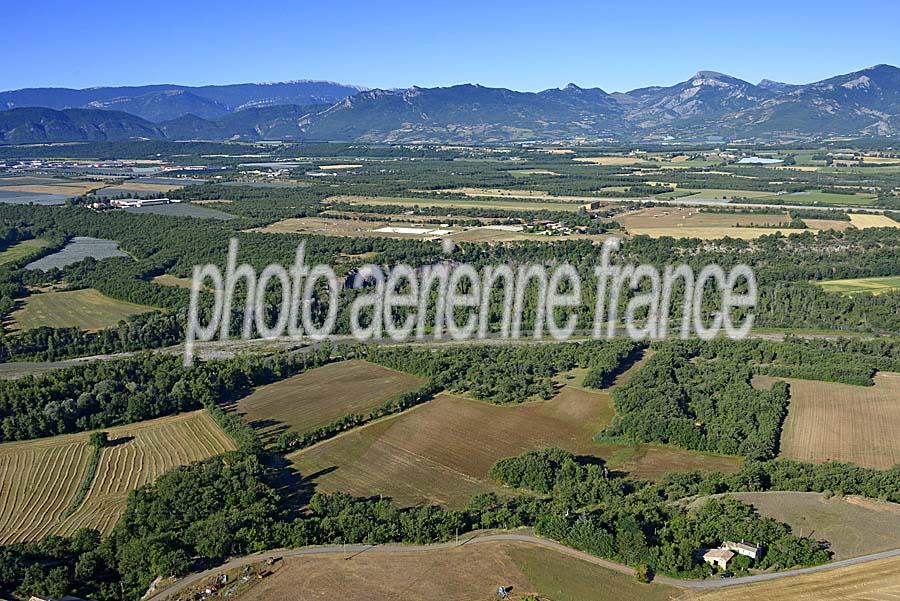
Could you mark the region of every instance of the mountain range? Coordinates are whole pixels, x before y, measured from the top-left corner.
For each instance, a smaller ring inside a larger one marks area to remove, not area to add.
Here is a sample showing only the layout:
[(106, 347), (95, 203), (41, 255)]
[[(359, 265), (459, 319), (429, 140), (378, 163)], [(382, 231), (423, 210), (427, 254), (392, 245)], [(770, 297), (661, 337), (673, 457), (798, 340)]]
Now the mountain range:
[(757, 84), (712, 71), (700, 71), (682, 83), (610, 93), (598, 88), (584, 89), (574, 84), (535, 93), (467, 84), (448, 87), (383, 90), (312, 81), (196, 87), (162, 85), (78, 90), (59, 88), (37, 88), (0, 93), (0, 122), (0, 143), (28, 143), (145, 138), (166, 139), (348, 141), (379, 143), (423, 143), (598, 142), (725, 141), (786, 142), (841, 137), (900, 136), (900, 68), (888, 65), (879, 65), (810, 84), (788, 84), (764, 79)]

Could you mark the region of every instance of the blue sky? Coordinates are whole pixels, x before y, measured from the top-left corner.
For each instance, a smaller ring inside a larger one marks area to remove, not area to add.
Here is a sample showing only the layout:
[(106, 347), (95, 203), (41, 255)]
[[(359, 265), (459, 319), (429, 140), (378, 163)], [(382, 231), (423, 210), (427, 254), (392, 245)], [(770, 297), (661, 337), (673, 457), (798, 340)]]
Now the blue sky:
[(598, 86), (610, 91), (681, 82), (700, 69), (718, 70), (753, 82), (765, 77), (799, 84), (881, 63), (900, 65), (900, 44), (897, 40), (900, 6), (894, 0), (741, 2), (725, 1), (558, 2), (427, 1), (256, 2), (225, 0), (206, 2), (158, 0), (138, 8), (134, 3), (91, 0), (30, 2), (11, 0), (4, 5), (4, 24), (0, 42), (0, 90), (44, 86), (80, 87), (158, 83), (200, 84), (301, 79), (325, 79), (374, 87), (433, 86), (469, 82), (533, 91), (574, 82), (584, 87)]

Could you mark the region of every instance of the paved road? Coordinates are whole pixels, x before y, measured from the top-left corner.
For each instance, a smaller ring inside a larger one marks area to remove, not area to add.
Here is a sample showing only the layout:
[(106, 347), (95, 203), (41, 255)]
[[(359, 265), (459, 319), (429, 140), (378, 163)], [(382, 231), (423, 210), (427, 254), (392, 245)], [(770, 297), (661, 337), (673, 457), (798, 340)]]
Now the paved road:
[[(203, 582), (224, 571), (249, 565), (271, 558), (284, 558), (330, 554), (343, 554), (348, 561), (364, 553), (424, 553), (477, 544), (496, 542), (516, 542), (534, 545), (550, 549), (629, 576), (635, 572), (632, 568), (566, 546), (551, 540), (524, 533), (500, 533), (469, 536), (459, 542), (450, 542), (426, 545), (334, 545), (275, 551), (236, 558), (215, 568), (187, 576), (168, 588), (144, 599), (144, 601), (161, 601), (193, 585)], [(807, 568), (728, 579), (686, 580), (657, 576), (654, 581), (661, 584), (682, 588), (697, 589), (711, 589), (735, 586), (830, 570), (896, 556), (900, 556), (900, 549), (887, 551)]]

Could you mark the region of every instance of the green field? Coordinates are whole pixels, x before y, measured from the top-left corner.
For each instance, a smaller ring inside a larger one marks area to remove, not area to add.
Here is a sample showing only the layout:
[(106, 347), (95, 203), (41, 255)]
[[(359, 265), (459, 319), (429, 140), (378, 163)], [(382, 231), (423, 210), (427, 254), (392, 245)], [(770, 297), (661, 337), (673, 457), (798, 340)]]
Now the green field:
[(93, 331), (112, 326), (132, 315), (153, 311), (152, 307), (112, 299), (93, 289), (81, 289), (72, 291), (35, 293), (25, 298), (23, 304), (10, 315), (9, 328), (13, 330), (28, 330), (44, 326), (51, 327), (76, 327), (82, 330)]
[(892, 291), (900, 290), (900, 276), (888, 276), (884, 277), (879, 277), (822, 281), (814, 282), (827, 292), (835, 292), (850, 295), (860, 293), (871, 293), (876, 295)]
[(577, 211), (584, 203), (537, 201), (512, 197), (507, 198), (493, 197), (482, 197), (477, 199), (431, 198), (373, 196), (341, 196), (327, 198), (325, 202), (341, 201), (356, 205), (362, 205), (383, 206), (388, 205), (452, 208), (479, 208), (532, 211), (538, 210)]
[(859, 206), (869, 206), (873, 204), (877, 195), (867, 193), (847, 194), (839, 194), (816, 191), (805, 192), (792, 194), (772, 195), (756, 197), (759, 201), (767, 201), (780, 202), (786, 204), (791, 204), (806, 205), (811, 204), (834, 205)]
[(49, 246), (50, 242), (42, 239), (31, 239), (16, 243), (0, 253), (0, 265), (11, 263), (30, 256), (34, 254), (40, 250)]

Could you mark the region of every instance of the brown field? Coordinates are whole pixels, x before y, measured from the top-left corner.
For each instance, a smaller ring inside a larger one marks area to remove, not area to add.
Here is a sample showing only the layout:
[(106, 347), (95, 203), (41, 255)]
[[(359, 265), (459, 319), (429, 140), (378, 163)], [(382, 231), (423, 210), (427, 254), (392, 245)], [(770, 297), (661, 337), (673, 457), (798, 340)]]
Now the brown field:
[[(721, 495), (715, 497), (727, 496), (754, 506), (760, 514), (790, 525), (795, 535), (828, 541), (834, 561), (900, 548), (900, 505), (856, 496), (826, 498), (822, 493), (808, 492), (746, 492)], [(710, 497), (704, 497), (692, 501), (691, 506), (697, 506)]]
[(702, 592), (686, 593), (683, 599), (710, 601), (745, 601), (749, 599), (772, 601), (886, 601), (900, 599), (900, 556), (817, 573), (794, 576), (773, 581)]
[(428, 552), (364, 553), (347, 562), (345, 554), (333, 554), (287, 558), (283, 567), (241, 597), (247, 601), (307, 601), (338, 598), (344, 601), (495, 601), (498, 585), (512, 586), (510, 600), (521, 599), (530, 593), (558, 601), (595, 601), (599, 599), (614, 599), (618, 601), (663, 601), (680, 592), (675, 588), (657, 584), (643, 585), (636, 583), (633, 578), (561, 552), (519, 542), (487, 542)]
[(203, 410), (108, 429), (110, 440), (119, 442), (103, 449), (90, 491), (79, 508), (69, 516), (64, 515), (81, 487), (91, 452), (87, 433), (70, 434), (35, 440), (0, 444), (0, 532), (0, 544), (36, 540), (49, 533), (70, 534), (83, 527), (97, 528), (106, 534), (110, 531), (124, 508), (126, 497), (130, 491), (153, 480), (174, 467), (209, 457), (234, 448), (234, 443)]
[(804, 223), (810, 228), (814, 230), (830, 230), (843, 231), (853, 227), (852, 223), (848, 221), (820, 219), (803, 219)]
[(193, 280), (190, 278), (186, 278), (179, 277), (169, 274), (163, 274), (153, 278), (152, 281), (157, 284), (165, 286), (170, 286), (191, 289)]
[(415, 389), (423, 383), (420, 378), (360, 360), (349, 360), (320, 367), (285, 380), (261, 387), (250, 395), (238, 401), (236, 409), (248, 422), (257, 427), (264, 438), (273, 439), (284, 429), (303, 432), (325, 425), (345, 415), (364, 412), (401, 393)]
[(877, 214), (866, 214), (850, 213), (851, 224), (855, 227), (860, 229), (884, 227), (900, 227), (900, 224), (889, 217)]
[[(583, 198), (576, 202), (568, 202), (563, 199), (557, 201), (537, 202), (530, 200), (526, 202), (516, 202), (517, 196), (506, 194), (501, 198), (488, 193), (467, 193), (468, 199), (442, 198), (436, 195), (432, 198), (412, 197), (404, 197), (337, 195), (327, 198), (322, 202), (346, 202), (357, 205), (389, 205), (452, 208), (497, 208), (511, 210), (549, 210), (576, 211), (585, 203)], [(522, 199), (532, 199), (534, 196), (522, 195)], [(557, 198), (548, 196), (542, 200)], [(458, 192), (457, 189), (450, 192)]]
[(693, 238), (705, 240), (714, 240), (727, 237), (745, 240), (753, 240), (779, 232), (784, 235), (807, 232), (817, 233), (815, 230), (805, 229), (734, 227), (682, 227), (678, 228), (630, 228), (629, 233), (635, 236), (642, 235), (658, 238), (667, 236), (678, 239), (687, 238)]
[(25, 330), (43, 326), (56, 327), (75, 327), (87, 331), (94, 331), (114, 325), (132, 315), (153, 311), (152, 307), (117, 300), (106, 296), (93, 288), (70, 291), (50, 292), (32, 294), (24, 298), (22, 306), (11, 313), (9, 326), (10, 330)]
[(646, 162), (645, 159), (637, 157), (615, 156), (605, 156), (601, 157), (580, 157), (572, 159), (574, 162), (578, 162), (604, 166), (617, 166), (638, 164)]
[(440, 504), (452, 507), (462, 507), (474, 493), (498, 489), (488, 478), (489, 468), (499, 459), (542, 447), (558, 446), (578, 454), (587, 454), (607, 458), (612, 468), (650, 479), (668, 471), (703, 468), (734, 472), (739, 466), (738, 459), (650, 445), (627, 446), (595, 443), (591, 438), (611, 420), (614, 410), (609, 391), (592, 391), (565, 384), (554, 399), (513, 406), (500, 406), (447, 393), (440, 394), (435, 399), (399, 415), (375, 422), (288, 456), (301, 473), (311, 478), (320, 489), (331, 491), (343, 491), (362, 496), (384, 494), (404, 505)]
[(696, 208), (670, 207), (653, 207), (625, 213), (614, 219), (628, 229), (635, 228), (673, 228), (677, 227), (694, 228), (730, 228), (736, 225), (747, 226), (755, 225), (774, 226), (790, 223), (790, 218), (785, 212), (774, 212), (770, 214), (758, 214), (724, 213), (702, 211)]
[(3, 188), (4, 190), (21, 192), (26, 193), (36, 193), (78, 196), (85, 194), (91, 190), (104, 187), (104, 184), (97, 182), (83, 182), (61, 181), (57, 184), (37, 184), (8, 186)]
[(302, 218), (288, 218), (250, 231), (261, 233), (303, 233), (332, 236), (401, 238), (406, 239), (423, 237), (425, 234), (419, 234), (388, 232), (379, 232), (374, 230), (386, 227), (398, 227), (440, 229), (451, 229), (441, 228), (439, 224), (430, 224), (403, 222), (379, 221), (369, 221), (315, 217), (304, 217)]
[(320, 165), (319, 168), (321, 170), (343, 170), (360, 168), (364, 166), (361, 164), (333, 164), (329, 165)]
[(124, 192), (136, 191), (145, 192), (167, 192), (184, 187), (184, 184), (166, 184), (144, 183), (126, 181), (119, 185), (109, 187), (104, 189), (105, 192), (114, 192), (121, 190)]
[[(876, 374), (874, 386), (863, 386), (795, 379), (785, 379), (791, 386), (788, 414), (783, 426), (781, 438), (781, 456), (796, 460), (817, 463), (833, 460), (855, 463), (864, 467), (887, 469), (900, 462), (900, 374), (883, 372)], [(754, 385), (765, 386), (773, 379), (759, 376), (754, 378)]]
[(615, 218), (632, 235), (647, 235), (653, 237), (669, 236), (676, 238), (718, 239), (727, 236), (740, 239), (751, 240), (780, 231), (784, 234), (797, 233), (817, 230), (805, 230), (788, 228), (762, 227), (752, 227), (753, 225), (766, 226), (775, 226), (788, 223), (790, 219), (785, 213), (775, 212), (767, 214), (716, 213), (701, 211), (695, 208), (661, 207), (653, 207), (630, 212)]

